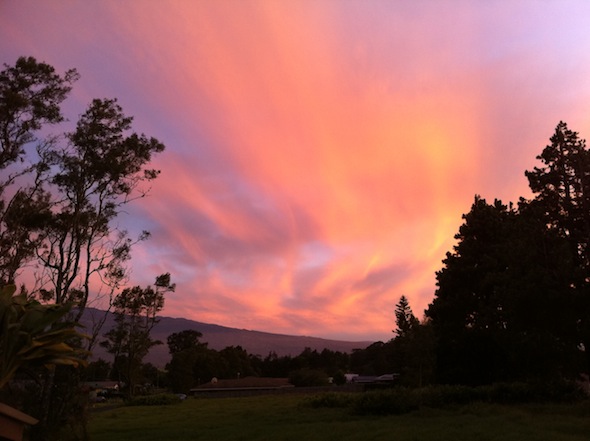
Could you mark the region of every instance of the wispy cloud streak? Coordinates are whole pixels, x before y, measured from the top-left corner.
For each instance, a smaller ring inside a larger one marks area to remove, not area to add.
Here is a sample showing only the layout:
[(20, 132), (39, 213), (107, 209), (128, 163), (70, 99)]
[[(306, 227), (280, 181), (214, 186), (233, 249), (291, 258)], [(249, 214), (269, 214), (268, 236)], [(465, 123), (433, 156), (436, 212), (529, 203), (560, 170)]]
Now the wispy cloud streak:
[(155, 163), (163, 170), (149, 198), (142, 201), (122, 220), (133, 230), (150, 229), (153, 238), (134, 251), (134, 283), (150, 283), (156, 274), (169, 270), (178, 283), (178, 291), (167, 299), (166, 314), (245, 328), (331, 337), (388, 339), (392, 334), (394, 305), (404, 293), (419, 316), (434, 294), (434, 277), (475, 194), (513, 200), (527, 192), (523, 171), (532, 166), (557, 121), (564, 119), (584, 136), (590, 134), (589, 108), (590, 38), (584, 18), (589, 12), (587, 2), (550, 3), (540, 10), (536, 1), (509, 5), (504, 2), (341, 2), (325, 0), (314, 2), (244, 1), (189, 2), (7, 2), (0, 6), (0, 55), (9, 64), (20, 54), (33, 55), (62, 69), (77, 67), (83, 75), (68, 109), (78, 114), (92, 96), (117, 96), (140, 130), (160, 138), (169, 148)]

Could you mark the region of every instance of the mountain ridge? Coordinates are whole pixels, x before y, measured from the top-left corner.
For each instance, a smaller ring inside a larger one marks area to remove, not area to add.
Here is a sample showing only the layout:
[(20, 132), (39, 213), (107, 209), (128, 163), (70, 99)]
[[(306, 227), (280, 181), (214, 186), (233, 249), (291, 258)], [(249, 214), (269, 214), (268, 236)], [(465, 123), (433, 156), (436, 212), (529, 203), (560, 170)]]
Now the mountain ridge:
[[(320, 351), (324, 349), (349, 353), (356, 349), (363, 349), (374, 342), (366, 341), (353, 341), (335, 340), (309, 336), (297, 336), (252, 330), (233, 328), (221, 325), (205, 323), (184, 318), (158, 317), (159, 321), (152, 330), (152, 338), (159, 340), (164, 344), (154, 346), (144, 360), (162, 368), (170, 359), (166, 343), (167, 337), (171, 334), (186, 330), (195, 330), (204, 334), (200, 341), (206, 343), (210, 349), (219, 350), (229, 346), (240, 346), (250, 354), (264, 357), (273, 351), (280, 356), (298, 356), (307, 346), (311, 349)], [(92, 322), (105, 313), (105, 311), (87, 307), (80, 323), (88, 329), (92, 329)], [(93, 351), (93, 359), (102, 358), (110, 362), (112, 357), (104, 348), (96, 345)], [(102, 336), (115, 326), (114, 314), (110, 311), (100, 334)]]

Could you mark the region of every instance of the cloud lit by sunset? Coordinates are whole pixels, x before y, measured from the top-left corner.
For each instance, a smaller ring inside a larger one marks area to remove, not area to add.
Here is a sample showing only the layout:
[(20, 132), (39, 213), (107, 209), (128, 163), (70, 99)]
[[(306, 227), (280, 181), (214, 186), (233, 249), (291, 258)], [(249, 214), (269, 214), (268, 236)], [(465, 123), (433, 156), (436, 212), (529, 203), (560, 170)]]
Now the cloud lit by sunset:
[(178, 290), (166, 299), (165, 315), (236, 327), (281, 333), (356, 340), (385, 340), (393, 337), (394, 306), (404, 294), (418, 317), (433, 298), (436, 273), (475, 195), (507, 202), (528, 194), (524, 170), (531, 169), (559, 119), (565, 121), (584, 138), (590, 137), (590, 33), (587, 26), (590, 4), (584, 1), (540, 2), (388, 1), (246, 1), (42, 2), (9, 0), (0, 5), (0, 60), (12, 64), (20, 55), (30, 55), (54, 65), (60, 72), (75, 66), (82, 75), (65, 110), (74, 119), (93, 97), (117, 97), (125, 112), (134, 116), (134, 129), (159, 138), (168, 148), (154, 163), (162, 171), (148, 198), (139, 201), (121, 221), (130, 230), (150, 229), (152, 238), (134, 249), (132, 284), (148, 284), (161, 272), (170, 272)]

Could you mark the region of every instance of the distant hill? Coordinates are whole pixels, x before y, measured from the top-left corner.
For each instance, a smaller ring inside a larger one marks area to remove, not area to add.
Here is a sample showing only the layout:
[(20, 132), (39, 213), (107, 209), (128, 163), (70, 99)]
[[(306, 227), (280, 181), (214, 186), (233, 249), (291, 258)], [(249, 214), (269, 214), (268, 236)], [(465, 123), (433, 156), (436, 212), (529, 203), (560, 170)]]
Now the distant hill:
[[(307, 347), (320, 351), (324, 349), (349, 353), (354, 349), (363, 349), (374, 342), (362, 341), (356, 342), (333, 340), (304, 336), (295, 336), (232, 328), (199, 322), (182, 318), (160, 317), (160, 322), (153, 328), (152, 337), (163, 342), (165, 344), (154, 346), (144, 361), (149, 362), (159, 367), (164, 367), (170, 358), (166, 341), (170, 334), (186, 330), (195, 330), (204, 334), (200, 341), (208, 343), (209, 348), (219, 350), (229, 346), (242, 346), (248, 353), (264, 357), (272, 351), (276, 352), (279, 356), (288, 355), (297, 356)], [(94, 317), (100, 317), (105, 312), (91, 308), (87, 308), (81, 323), (90, 328)], [(110, 362), (112, 356), (99, 346), (94, 349), (93, 359), (102, 358)], [(109, 313), (101, 334), (108, 332), (115, 324), (114, 315)]]

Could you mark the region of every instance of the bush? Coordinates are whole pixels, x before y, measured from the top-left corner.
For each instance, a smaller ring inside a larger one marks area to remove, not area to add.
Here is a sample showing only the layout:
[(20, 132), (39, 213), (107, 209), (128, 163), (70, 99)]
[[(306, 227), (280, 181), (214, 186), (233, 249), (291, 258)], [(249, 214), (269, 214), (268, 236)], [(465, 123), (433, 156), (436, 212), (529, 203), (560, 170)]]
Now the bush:
[(516, 383), (498, 383), (487, 386), (481, 387), (482, 393), (482, 399), (492, 402), (504, 404), (514, 404), (532, 402), (567, 402), (576, 401), (581, 399), (585, 396), (582, 391), (575, 383), (566, 381), (554, 381), (556, 382)]
[(378, 415), (401, 414), (410, 412), (419, 408), (420, 404), (416, 394), (411, 390), (404, 388), (396, 388), (394, 389), (368, 392), (358, 395), (352, 406), (353, 412), (362, 415)]
[(417, 389), (409, 389), (397, 387), (386, 390), (375, 390), (357, 394), (334, 393), (324, 394), (311, 398), (308, 403), (311, 407), (350, 407), (354, 413), (366, 415), (376, 415), (399, 414), (410, 412), (424, 406), (438, 408), (453, 405), (464, 405), (479, 401), (503, 404), (512, 404), (536, 402), (570, 402), (584, 398), (582, 391), (574, 383), (564, 382), (557, 383), (500, 383), (487, 386), (473, 387), (454, 385), (443, 385), (433, 386)]
[(134, 397), (125, 404), (131, 406), (153, 406), (166, 405), (177, 404), (181, 402), (181, 398), (177, 395), (171, 394), (157, 394), (153, 395), (150, 395)]
[(336, 393), (332, 392), (313, 396), (308, 398), (304, 401), (304, 405), (310, 406), (314, 408), (342, 408), (351, 407), (353, 403), (357, 396), (347, 393)]
[(572, 381), (556, 381), (545, 384), (543, 389), (544, 391), (544, 398), (549, 401), (570, 402), (578, 401), (587, 398), (587, 396), (579, 384)]
[(458, 385), (439, 385), (437, 386), (428, 386), (423, 388), (412, 390), (417, 395), (417, 399), (421, 405), (431, 407), (442, 407), (447, 405), (464, 404), (480, 399), (477, 389), (471, 387)]
[(525, 383), (495, 383), (495, 384), (484, 386), (478, 388), (480, 392), (482, 400), (494, 403), (507, 404), (514, 404), (537, 401), (536, 392), (533, 387)]

